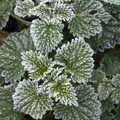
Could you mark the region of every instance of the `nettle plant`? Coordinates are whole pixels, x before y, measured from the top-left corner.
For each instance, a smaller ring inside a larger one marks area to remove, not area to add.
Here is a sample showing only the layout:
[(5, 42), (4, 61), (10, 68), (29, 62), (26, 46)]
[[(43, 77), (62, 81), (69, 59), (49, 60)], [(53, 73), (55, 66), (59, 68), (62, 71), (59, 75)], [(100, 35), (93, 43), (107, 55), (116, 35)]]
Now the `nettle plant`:
[[(3, 37), (3, 39), (7, 39), (0, 47), (0, 116), (0, 120), (22, 120), (24, 115), (28, 115), (37, 120), (40, 119), (52, 119), (49, 117), (54, 115), (54, 119), (71, 120), (119, 120), (120, 103), (120, 56), (118, 51), (111, 52), (103, 52), (107, 49), (113, 48), (120, 43), (120, 0), (15, 0), (0, 0), (0, 32), (7, 31), (7, 26), (9, 26), (11, 18), (17, 21), (18, 31), (7, 34), (7, 37)], [(99, 64), (93, 59), (93, 55), (97, 55), (99, 53), (103, 55), (102, 59)]]

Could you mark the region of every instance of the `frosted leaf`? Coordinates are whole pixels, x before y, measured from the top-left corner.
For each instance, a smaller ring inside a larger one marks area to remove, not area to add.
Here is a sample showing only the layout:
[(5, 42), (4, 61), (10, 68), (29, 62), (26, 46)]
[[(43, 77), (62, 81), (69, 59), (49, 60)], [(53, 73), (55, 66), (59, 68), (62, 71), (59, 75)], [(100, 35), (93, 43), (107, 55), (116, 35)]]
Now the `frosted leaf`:
[(5, 27), (9, 19), (10, 13), (12, 9), (13, 3), (15, 1), (11, 0), (0, 0), (0, 30), (4, 27)]
[(112, 101), (116, 103), (119, 103), (120, 101), (120, 74), (115, 74), (117, 75), (114, 75), (112, 79), (105, 82), (99, 85), (98, 90), (99, 96), (101, 100), (104, 100), (109, 97), (110, 100), (110, 97)]
[(114, 90), (112, 92), (111, 97), (114, 102), (119, 103), (120, 103), (120, 74), (116, 74), (118, 75), (113, 76), (112, 81), (112, 85), (114, 86)]
[(3, 74), (3, 78), (4, 76), (6, 80), (18, 80), (22, 78), (20, 77), (22, 77), (24, 73), (24, 69), (22, 65), (21, 64), (21, 52), (26, 51), (32, 49), (34, 49), (34, 46), (32, 40), (28, 31), (29, 30), (24, 30), (18, 33), (14, 33), (9, 36), (8, 41), (4, 41), (6, 42), (1, 46), (0, 47), (0, 68), (2, 68), (2, 70), (0, 74)]
[(106, 74), (100, 69), (96, 69), (98, 70), (94, 70), (91, 80), (91, 82), (93, 82), (95, 87), (96, 87), (99, 97), (100, 100), (105, 100), (109, 97), (111, 92), (112, 92), (113, 88), (111, 83), (111, 79), (110, 81), (106, 76)]
[(26, 114), (28, 114), (35, 119), (41, 119), (45, 114), (48, 110), (52, 110), (52, 107), (53, 103), (52, 99), (49, 98), (47, 94), (42, 91), (39, 91), (38, 84), (33, 82), (34, 81), (26, 80), (21, 81), (23, 82), (19, 82), (19, 83), (16, 89), (15, 88), (15, 93), (13, 94), (14, 108), (14, 109), (18, 111), (23, 112)]
[(100, 108), (101, 106), (100, 102), (97, 100), (97, 96), (92, 87), (87, 85), (88, 86), (84, 85), (80, 85), (80, 86), (76, 88), (77, 92), (79, 106), (78, 107), (72, 106), (66, 106), (58, 103), (55, 107), (54, 109), (55, 113), (54, 111), (55, 117), (57, 119), (61, 119), (62, 117), (62, 120), (100, 120), (100, 116), (101, 112)]
[(120, 5), (120, 0), (103, 0), (103, 1), (111, 4)]
[(31, 0), (16, 0), (16, 6), (14, 10), (15, 14), (21, 17), (31, 16), (30, 15), (29, 10), (34, 7), (34, 2)]
[(106, 82), (108, 81), (104, 82), (100, 84), (99, 84), (98, 88), (98, 92), (100, 100), (104, 100), (108, 98), (110, 95), (113, 89), (111, 82), (111, 81)]
[(63, 37), (62, 32), (63, 26), (62, 24), (56, 25), (58, 24), (54, 24), (50, 22), (51, 23), (47, 23), (37, 19), (38, 20), (33, 20), (30, 30), (31, 34), (32, 37), (36, 48), (38, 50), (42, 53), (46, 54), (54, 49), (55, 49), (55, 48), (62, 39)]
[(53, 16), (54, 18), (59, 20), (62, 21), (62, 20), (65, 21), (71, 21), (75, 16), (75, 15), (73, 11), (74, 11), (73, 6), (70, 6), (69, 4), (69, 6), (65, 4), (61, 3), (56, 3), (54, 7), (56, 7), (53, 9), (55, 9), (53, 13), (54, 15)]
[[(46, 80), (48, 81), (46, 87), (47, 85), (47, 90), (50, 98), (51, 97), (55, 98), (56, 103), (58, 101), (63, 104), (68, 105), (72, 106), (70, 105), (78, 106), (77, 99), (74, 87), (72, 85), (70, 82), (70, 80), (66, 77), (68, 76), (62, 75), (61, 75), (57, 77), (51, 77), (51, 79)], [(63, 70), (59, 69), (57, 70), (55, 70), (52, 72), (58, 74), (60, 70), (61, 71)], [(55, 72), (58, 71), (57, 73)], [(56, 76), (55, 74), (54, 76)]]
[(120, 23), (115, 20), (110, 20), (108, 24), (104, 25), (103, 30), (101, 33), (95, 36), (90, 39), (87, 40), (87, 41), (96, 52), (101, 51), (99, 52), (104, 52), (105, 48), (106, 49), (114, 48), (116, 46), (114, 45), (120, 44)]
[(69, 5), (59, 2), (54, 2), (56, 3), (50, 3), (50, 5), (46, 4), (42, 4), (42, 3), (38, 5), (31, 9), (30, 10), (30, 14), (36, 16), (37, 16), (44, 21), (46, 21), (46, 22), (50, 20), (54, 22), (55, 24), (56, 22), (59, 23), (63, 20), (64, 21), (71, 21), (74, 16), (75, 16), (73, 11), (73, 9), (74, 11), (73, 6)]
[(43, 77), (44, 77), (45, 71), (46, 73), (51, 63), (51, 60), (48, 59), (47, 56), (43, 56), (40, 52), (34, 51), (25, 51), (27, 52), (23, 52), (21, 53), (22, 57), (21, 55), (22, 61), (22, 65), (24, 66), (25, 70), (27, 70), (30, 74), (31, 77), (35, 79), (39, 79)]
[(8, 88), (4, 88), (0, 87), (0, 120), (20, 120), (21, 118), (21, 113), (15, 112), (13, 109), (12, 97), (12, 93)]
[[(103, 7), (101, 2), (100, 1), (92, 0), (75, 0), (73, 4), (74, 5), (76, 17), (73, 18), (69, 25), (70, 30), (73, 34), (73, 35), (77, 36), (81, 36), (87, 38), (89, 38), (91, 36), (95, 36), (96, 34), (101, 32), (102, 31), (101, 20), (105, 19), (105, 22), (108, 21), (106, 16), (109, 16), (103, 11)], [(102, 15), (100, 12), (102, 9)]]
[(86, 43), (83, 38), (80, 37), (78, 38), (73, 39), (71, 43), (68, 43), (66, 46), (65, 44), (61, 47), (62, 48), (57, 50), (56, 59), (57, 60), (66, 65), (66, 70), (71, 73), (73, 78), (71, 79), (75, 82), (82, 83), (86, 83), (91, 76), (92, 70), (94, 65), (93, 64), (93, 60), (92, 55), (93, 57), (93, 52), (89, 45), (89, 44)]

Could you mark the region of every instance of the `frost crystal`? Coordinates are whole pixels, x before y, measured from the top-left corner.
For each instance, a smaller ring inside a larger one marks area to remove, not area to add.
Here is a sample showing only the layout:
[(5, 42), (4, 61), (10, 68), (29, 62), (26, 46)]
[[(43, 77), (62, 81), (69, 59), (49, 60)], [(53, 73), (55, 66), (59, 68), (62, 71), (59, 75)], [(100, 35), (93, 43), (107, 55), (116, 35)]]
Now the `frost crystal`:
[[(70, 80), (64, 75), (60, 75), (62, 76), (58, 76), (57, 78), (55, 77), (54, 79), (54, 77), (51, 79), (49, 80), (48, 78), (47, 86), (46, 84), (48, 92), (50, 97), (54, 97), (56, 102), (58, 101), (63, 104), (68, 105), (72, 106), (70, 105), (78, 106), (77, 99), (74, 87), (72, 85), (70, 82)], [(59, 69), (59, 71), (63, 71), (61, 70)]]
[(101, 112), (100, 108), (101, 106), (100, 102), (97, 100), (97, 96), (95, 92), (94, 94), (94, 90), (91, 86), (87, 86), (81, 85), (80, 86), (76, 88), (78, 99), (79, 106), (78, 107), (72, 106), (66, 106), (61, 104), (57, 104), (55, 107), (55, 112), (54, 112), (56, 119), (61, 119), (62, 117), (62, 120), (100, 120), (100, 116)]
[(31, 16), (30, 15), (29, 10), (34, 7), (34, 2), (31, 0), (22, 0), (24, 1), (20, 0), (17, 0), (16, 2), (16, 6), (14, 10), (15, 14), (21, 17)]
[(52, 99), (49, 98), (47, 94), (41, 91), (42, 92), (38, 92), (38, 85), (35, 83), (29, 80), (23, 80), (23, 81), (19, 83), (15, 90), (15, 92), (13, 96), (14, 105), (14, 109), (17, 109), (15, 110), (20, 111), (30, 115), (34, 118), (37, 119), (41, 119), (46, 112), (47, 111), (52, 109), (52, 105), (53, 105)]
[(21, 55), (22, 61), (22, 65), (24, 66), (25, 70), (27, 70), (30, 74), (31, 77), (37, 79), (39, 79), (43, 77), (45, 73), (45, 71), (46, 73), (49, 67), (51, 62), (47, 57), (48, 56), (43, 56), (43, 55), (39, 53), (41, 52), (33, 51), (25, 51), (27, 52), (23, 52), (21, 53), (22, 57)]
[[(103, 9), (102, 3), (100, 1), (92, 0), (74, 0), (73, 7), (74, 5), (75, 11), (75, 15), (76, 15), (72, 20), (69, 25), (70, 30), (75, 36), (79, 36), (79, 35), (83, 37), (88, 38), (91, 36), (95, 36), (96, 34), (101, 32), (102, 31), (101, 20), (106, 19), (105, 15), (106, 16), (108, 17), (108, 16)], [(102, 9), (102, 15), (100, 12)]]
[(4, 78), (5, 76), (6, 80), (20, 80), (24, 73), (24, 69), (22, 65), (21, 64), (21, 52), (29, 50), (34, 50), (34, 46), (32, 40), (32, 39), (29, 34), (29, 31), (28, 30), (24, 30), (19, 33), (14, 33), (10, 35), (8, 39), (9, 39), (9, 40), (5, 42), (1, 47), (0, 45), (0, 68), (3, 70), (1, 74), (4, 73), (3, 76)]
[(62, 46), (61, 49), (59, 49), (57, 50), (56, 59), (57, 60), (66, 65), (66, 69), (72, 74), (73, 79), (72, 79), (74, 82), (83, 83), (87, 82), (89, 77), (91, 77), (92, 69), (94, 65), (93, 64), (93, 60), (92, 55), (93, 57), (93, 52), (89, 45), (85, 42), (83, 38), (79, 37), (80, 38), (76, 38), (72, 40), (72, 42)]
[(51, 22), (47, 23), (37, 19), (38, 20), (35, 20), (33, 21), (30, 29), (31, 35), (33, 39), (36, 49), (40, 51), (42, 53), (47, 54), (47, 53), (52, 51), (54, 48), (55, 50), (55, 48), (62, 39), (63, 37), (62, 33), (63, 25), (61, 24), (54, 24)]

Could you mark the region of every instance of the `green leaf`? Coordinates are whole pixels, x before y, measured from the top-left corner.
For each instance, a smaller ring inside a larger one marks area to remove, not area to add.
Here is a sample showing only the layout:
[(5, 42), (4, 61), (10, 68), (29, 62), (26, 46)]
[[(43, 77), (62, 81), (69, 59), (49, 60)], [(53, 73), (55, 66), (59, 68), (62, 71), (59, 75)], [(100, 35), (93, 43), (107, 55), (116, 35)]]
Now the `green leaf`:
[(120, 5), (120, 0), (102, 0), (105, 2), (112, 4)]
[(112, 16), (118, 20), (120, 20), (120, 6), (119, 5), (111, 4), (104, 3), (104, 7), (106, 11), (111, 13)]
[(1, 73), (3, 77), (5, 77), (6, 80), (17, 80), (21, 79), (21, 75), (22, 77), (24, 73), (24, 69), (21, 63), (22, 59), (21, 61), (21, 52), (26, 51), (32, 49), (34, 49), (34, 46), (28, 30), (24, 30), (18, 33), (14, 33), (9, 36), (8, 41), (4, 41), (6, 42), (1, 46), (0, 47), (0, 68), (2, 68), (2, 73)]
[(51, 63), (51, 60), (48, 59), (47, 56), (43, 56), (40, 52), (34, 51), (28, 51), (20, 53), (22, 54), (21, 59), (22, 57), (22, 65), (24, 66), (25, 70), (27, 70), (30, 74), (31, 77), (35, 79), (39, 79), (43, 78), (45, 74), (48, 70), (49, 67)]
[(114, 48), (116, 46), (114, 45), (120, 44), (120, 24), (119, 22), (115, 20), (110, 20), (108, 24), (104, 25), (103, 30), (102, 32), (94, 37), (91, 37), (93, 38), (87, 40), (87, 41), (96, 52), (101, 51), (99, 52), (104, 52), (105, 48), (106, 49)]
[(45, 93), (42, 89), (43, 88), (39, 88), (38, 84), (35, 82), (28, 80), (23, 80), (21, 83), (20, 81), (16, 89), (15, 88), (15, 92), (13, 96), (14, 105), (14, 109), (18, 111), (22, 112), (26, 114), (28, 114), (35, 119), (41, 119), (45, 113), (49, 110), (53, 110), (52, 109), (53, 102), (51, 98), (49, 98), (48, 94)]
[(56, 59), (57, 60), (66, 65), (66, 70), (71, 73), (73, 82), (84, 83), (88, 81), (88, 80), (91, 76), (92, 70), (94, 65), (93, 62), (94, 62), (92, 56), (93, 56), (93, 52), (89, 45), (89, 44), (86, 43), (83, 38), (80, 37), (78, 38), (73, 39), (71, 43), (68, 43), (66, 46), (65, 44), (61, 47), (62, 48), (57, 50)]
[(115, 103), (119, 103), (120, 101), (120, 74), (115, 74), (117, 75), (114, 75), (112, 79), (103, 83), (99, 85), (98, 91), (100, 99), (103, 100), (104, 100), (109, 97), (110, 99), (111, 97), (111, 100)]
[(112, 84), (114, 88), (112, 92), (111, 97), (112, 101), (116, 102), (114, 103), (119, 103), (120, 101), (120, 74), (116, 74), (118, 75), (113, 76), (112, 80)]
[(34, 2), (31, 0), (16, 0), (16, 6), (14, 10), (15, 14), (21, 17), (31, 16), (30, 15), (29, 10), (33, 8), (34, 6)]
[(94, 91), (94, 90), (91, 86), (87, 85), (88, 86), (84, 85), (80, 85), (80, 86), (76, 88), (78, 98), (78, 102), (79, 106), (78, 107), (72, 106), (66, 106), (61, 104), (57, 104), (54, 109), (55, 112), (54, 112), (56, 119), (61, 119), (62, 117), (62, 120), (100, 120), (100, 116), (101, 112), (100, 108), (101, 106), (100, 102), (97, 99), (97, 95)]
[(74, 10), (72, 5), (66, 4), (63, 3), (65, 2), (57, 2), (53, 0), (54, 1), (49, 1), (50, 4), (46, 4), (44, 3), (43, 5), (42, 1), (39, 3), (41, 4), (39, 4), (32, 9), (30, 9), (31, 16), (32, 15), (37, 16), (44, 21), (46, 21), (46, 22), (50, 20), (54, 22), (55, 23), (60, 23), (63, 21), (61, 20), (66, 21), (71, 21), (74, 16), (75, 16), (73, 10)]
[(108, 98), (113, 90), (113, 85), (112, 87), (111, 81), (106, 81), (104, 82), (99, 84), (98, 88), (98, 92), (99, 98), (100, 100), (104, 100)]
[(120, 64), (120, 58), (119, 51), (115, 51), (111, 52), (111, 51), (107, 53), (106, 53), (103, 58), (101, 62), (101, 66), (100, 64), (101, 69), (105, 72), (106, 76), (111, 77), (111, 79), (113, 75), (120, 74), (120, 66), (119, 68)]
[(97, 69), (93, 71), (92, 75), (91, 82), (93, 82), (93, 83), (98, 85), (98, 84), (103, 82), (107, 80), (105, 73), (100, 69)]
[[(101, 21), (104, 21), (103, 19), (105, 19), (105, 21), (108, 19), (108, 13), (107, 15), (105, 11), (104, 11), (102, 3), (100, 1), (92, 0), (74, 0), (74, 5), (73, 3), (75, 10), (75, 15), (76, 15), (72, 20), (69, 25), (70, 31), (76, 36), (81, 36), (87, 38), (89, 38), (91, 36), (95, 36), (96, 34), (101, 32), (102, 30)], [(102, 15), (101, 13), (102, 10)]]
[(55, 48), (62, 39), (63, 37), (62, 33), (63, 25), (61, 24), (54, 24), (51, 22), (47, 23), (37, 19), (35, 20), (33, 20), (32, 23), (30, 30), (31, 34), (32, 37), (36, 48), (38, 50), (42, 53), (46, 54), (54, 49), (55, 49)]
[(0, 30), (4, 27), (5, 27), (9, 19), (10, 13), (11, 12), (14, 1), (12, 0), (0, 0)]
[(58, 75), (61, 73), (59, 72), (63, 70), (59, 69), (55, 68), (57, 69), (52, 71), (53, 72), (52, 75), (54, 72), (54, 78), (53, 76), (50, 80), (49, 78), (46, 83), (47, 83), (46, 85), (49, 96), (50, 97), (56, 98), (55, 99), (55, 101), (58, 102), (58, 101), (62, 104), (68, 105), (72, 106), (70, 105), (78, 106), (76, 92), (75, 94), (75, 90), (74, 88), (70, 82), (71, 80), (65, 75), (56, 76), (55, 74), (59, 74)]
[(0, 120), (21, 120), (21, 113), (16, 112), (13, 110), (12, 95), (12, 91), (9, 90), (11, 89), (5, 88), (0, 87)]

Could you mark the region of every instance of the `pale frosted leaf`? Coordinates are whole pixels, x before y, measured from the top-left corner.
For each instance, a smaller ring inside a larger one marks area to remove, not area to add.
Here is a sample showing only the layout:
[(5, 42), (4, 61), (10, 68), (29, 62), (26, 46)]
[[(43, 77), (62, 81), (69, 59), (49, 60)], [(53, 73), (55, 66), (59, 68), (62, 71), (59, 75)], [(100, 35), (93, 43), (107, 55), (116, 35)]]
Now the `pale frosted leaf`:
[(13, 94), (14, 108), (15, 109), (18, 111), (23, 112), (26, 114), (28, 114), (34, 118), (35, 119), (41, 119), (45, 114), (48, 110), (52, 110), (52, 108), (53, 102), (51, 98), (49, 98), (48, 94), (47, 94), (42, 91), (37, 90), (39, 89), (39, 88), (38, 84), (33, 82), (34, 81), (26, 80), (21, 81), (23, 82), (19, 82), (19, 83), (16, 89), (15, 88), (15, 93)]
[(56, 119), (58, 119), (62, 118), (62, 120), (100, 120), (100, 116), (101, 112), (100, 108), (101, 106), (100, 102), (97, 99), (97, 95), (94, 91), (94, 90), (91, 86), (81, 85), (80, 86), (76, 88), (77, 92), (79, 106), (77, 107), (71, 106), (67, 106), (60, 104), (58, 104), (56, 105), (54, 110), (55, 110), (54, 114), (55, 114)]
[(56, 56), (56, 60), (60, 61), (60, 62), (65, 64), (66, 66), (67, 71), (71, 73), (73, 78), (72, 80), (75, 82), (82, 83), (80, 82), (84, 83), (88, 81), (88, 80), (91, 76), (92, 70), (94, 65), (93, 64), (93, 60), (92, 55), (93, 57), (93, 52), (89, 45), (89, 44), (86, 43), (83, 38), (80, 37), (78, 38), (73, 39), (71, 43), (65, 44), (60, 48), (62, 49), (58, 49), (57, 52)]
[(54, 49), (55, 49), (55, 48), (62, 39), (63, 37), (62, 32), (63, 26), (62, 24), (56, 25), (58, 24), (54, 24), (50, 22), (51, 23), (47, 23), (37, 19), (38, 20), (33, 20), (30, 30), (31, 34), (32, 37), (37, 50), (38, 50), (42, 53), (46, 54)]

